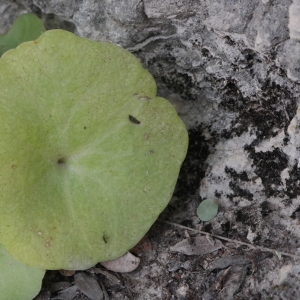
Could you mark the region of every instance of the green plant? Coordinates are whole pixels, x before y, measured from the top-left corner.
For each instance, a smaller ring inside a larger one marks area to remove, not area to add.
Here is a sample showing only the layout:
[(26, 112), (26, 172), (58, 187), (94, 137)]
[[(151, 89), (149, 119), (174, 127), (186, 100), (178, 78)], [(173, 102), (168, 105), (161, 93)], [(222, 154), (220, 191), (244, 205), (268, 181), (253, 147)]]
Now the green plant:
[(3, 245), (0, 245), (0, 284), (1, 300), (18, 300), (31, 299), (38, 294), (41, 286), (41, 282), (45, 272), (44, 270), (33, 268), (23, 264), (14, 259), (7, 251)]
[(217, 215), (218, 211), (218, 204), (212, 199), (206, 199), (208, 200), (203, 200), (200, 204), (197, 209), (197, 216), (203, 221), (208, 221), (215, 217)]
[(46, 31), (42, 22), (36, 15), (30, 13), (24, 14), (19, 16), (15, 21), (13, 25), (6, 35), (0, 35), (0, 56), (8, 50), (16, 47), (23, 42), (34, 40), (38, 38), (42, 33)]
[(35, 41), (23, 43), (15, 49), (7, 51), (0, 60), (0, 170), (0, 241), (15, 258), (28, 265), (43, 269), (85, 269), (99, 262), (117, 258), (135, 245), (144, 235), (168, 203), (172, 195), (180, 167), (186, 153), (188, 138), (186, 129), (173, 107), (164, 99), (156, 96), (156, 86), (153, 78), (142, 66), (137, 58), (122, 48), (106, 43), (101, 43), (82, 38), (61, 30), (52, 30), (44, 33)]

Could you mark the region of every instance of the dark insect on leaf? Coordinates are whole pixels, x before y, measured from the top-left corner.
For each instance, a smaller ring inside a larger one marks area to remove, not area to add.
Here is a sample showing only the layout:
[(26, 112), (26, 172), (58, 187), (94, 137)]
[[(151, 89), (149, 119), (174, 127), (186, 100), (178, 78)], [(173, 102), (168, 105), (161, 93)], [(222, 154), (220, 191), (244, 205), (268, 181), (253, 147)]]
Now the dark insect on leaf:
[(129, 114), (129, 119), (132, 123), (136, 124), (140, 124), (141, 122), (134, 117), (130, 115)]

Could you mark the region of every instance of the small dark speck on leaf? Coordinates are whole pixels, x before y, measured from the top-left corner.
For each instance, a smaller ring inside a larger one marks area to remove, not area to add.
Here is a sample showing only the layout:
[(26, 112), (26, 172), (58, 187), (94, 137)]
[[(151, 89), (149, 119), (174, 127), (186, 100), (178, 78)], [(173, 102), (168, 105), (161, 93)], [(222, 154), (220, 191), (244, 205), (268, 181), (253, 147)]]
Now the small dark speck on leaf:
[(57, 162), (58, 164), (62, 166), (65, 165), (66, 161), (67, 160), (63, 157), (62, 157), (58, 159)]
[(130, 115), (129, 114), (129, 119), (132, 123), (136, 124), (140, 124), (141, 122), (134, 117)]
[(106, 244), (107, 242), (107, 238), (104, 234), (103, 236), (103, 240)]

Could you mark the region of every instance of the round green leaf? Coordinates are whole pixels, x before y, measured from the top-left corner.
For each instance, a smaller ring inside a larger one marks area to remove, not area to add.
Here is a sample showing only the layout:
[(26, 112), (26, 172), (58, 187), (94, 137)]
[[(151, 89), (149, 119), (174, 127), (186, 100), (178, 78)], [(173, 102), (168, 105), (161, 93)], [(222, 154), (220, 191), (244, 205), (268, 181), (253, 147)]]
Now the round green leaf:
[(5, 52), (10, 49), (12, 49), (16, 47), (20, 44), (26, 41), (31, 41), (37, 39), (42, 33), (46, 31), (42, 22), (36, 15), (28, 13), (30, 14), (24, 14), (18, 17), (15, 21), (10, 29), (6, 35), (0, 35), (0, 56)]
[(215, 217), (217, 215), (218, 211), (218, 206), (215, 201), (211, 199), (206, 199), (208, 200), (203, 200), (200, 204), (197, 209), (197, 216), (203, 221), (208, 221)]
[(30, 300), (34, 298), (40, 291), (41, 285), (45, 270), (38, 269), (30, 267), (19, 262), (12, 257), (7, 251), (4, 246), (0, 244), (0, 286), (1, 300)]
[(82, 38), (61, 30), (46, 31), (37, 41), (24, 43), (15, 49), (6, 52), (0, 62), (0, 240), (14, 257), (27, 264), (44, 269), (82, 269), (90, 267), (100, 261), (111, 260), (120, 256), (135, 245), (144, 235), (171, 199), (181, 164), (186, 154), (188, 139), (186, 128), (174, 109), (167, 100), (156, 96), (156, 87), (153, 77), (143, 68), (138, 59), (122, 48), (106, 43), (101, 43)]

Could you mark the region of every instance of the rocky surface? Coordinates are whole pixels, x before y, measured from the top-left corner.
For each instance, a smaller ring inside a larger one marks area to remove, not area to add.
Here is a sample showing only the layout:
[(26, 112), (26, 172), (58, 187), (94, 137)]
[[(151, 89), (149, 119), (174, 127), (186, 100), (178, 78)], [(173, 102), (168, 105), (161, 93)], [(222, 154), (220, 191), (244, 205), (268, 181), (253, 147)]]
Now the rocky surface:
[[(112, 299), (201, 299), (251, 299), (299, 299), (299, 259), (279, 254), (285, 252), (300, 256), (300, 109), (299, 105), (300, 61), (300, 45), (297, 26), (300, 22), (300, 2), (273, 0), (143, 0), (6, 0), (0, 2), (0, 32), (5, 32), (16, 16), (26, 11), (34, 12), (43, 19), (48, 29), (63, 28), (79, 35), (100, 41), (108, 41), (124, 47), (140, 58), (143, 64), (154, 76), (158, 84), (158, 93), (172, 102), (190, 131), (190, 149), (182, 170), (174, 197), (161, 218), (231, 239), (275, 250), (272, 256), (257, 255), (258, 261), (218, 272), (208, 273), (209, 263), (218, 257), (228, 257), (235, 254), (253, 257), (254, 249), (230, 242), (224, 243), (224, 250), (214, 254), (199, 258), (170, 253), (168, 247), (186, 236), (182, 229), (175, 229), (166, 224), (156, 224), (149, 235), (154, 245), (151, 255), (145, 253), (144, 262), (139, 271), (125, 276), (124, 289), (110, 286)], [(198, 204), (205, 198), (215, 198), (220, 208), (218, 216), (210, 222), (201, 223), (194, 213)], [(229, 283), (218, 289), (215, 283), (222, 278)], [(192, 266), (186, 269), (181, 265), (188, 260)], [(177, 262), (178, 268), (170, 268)]]

